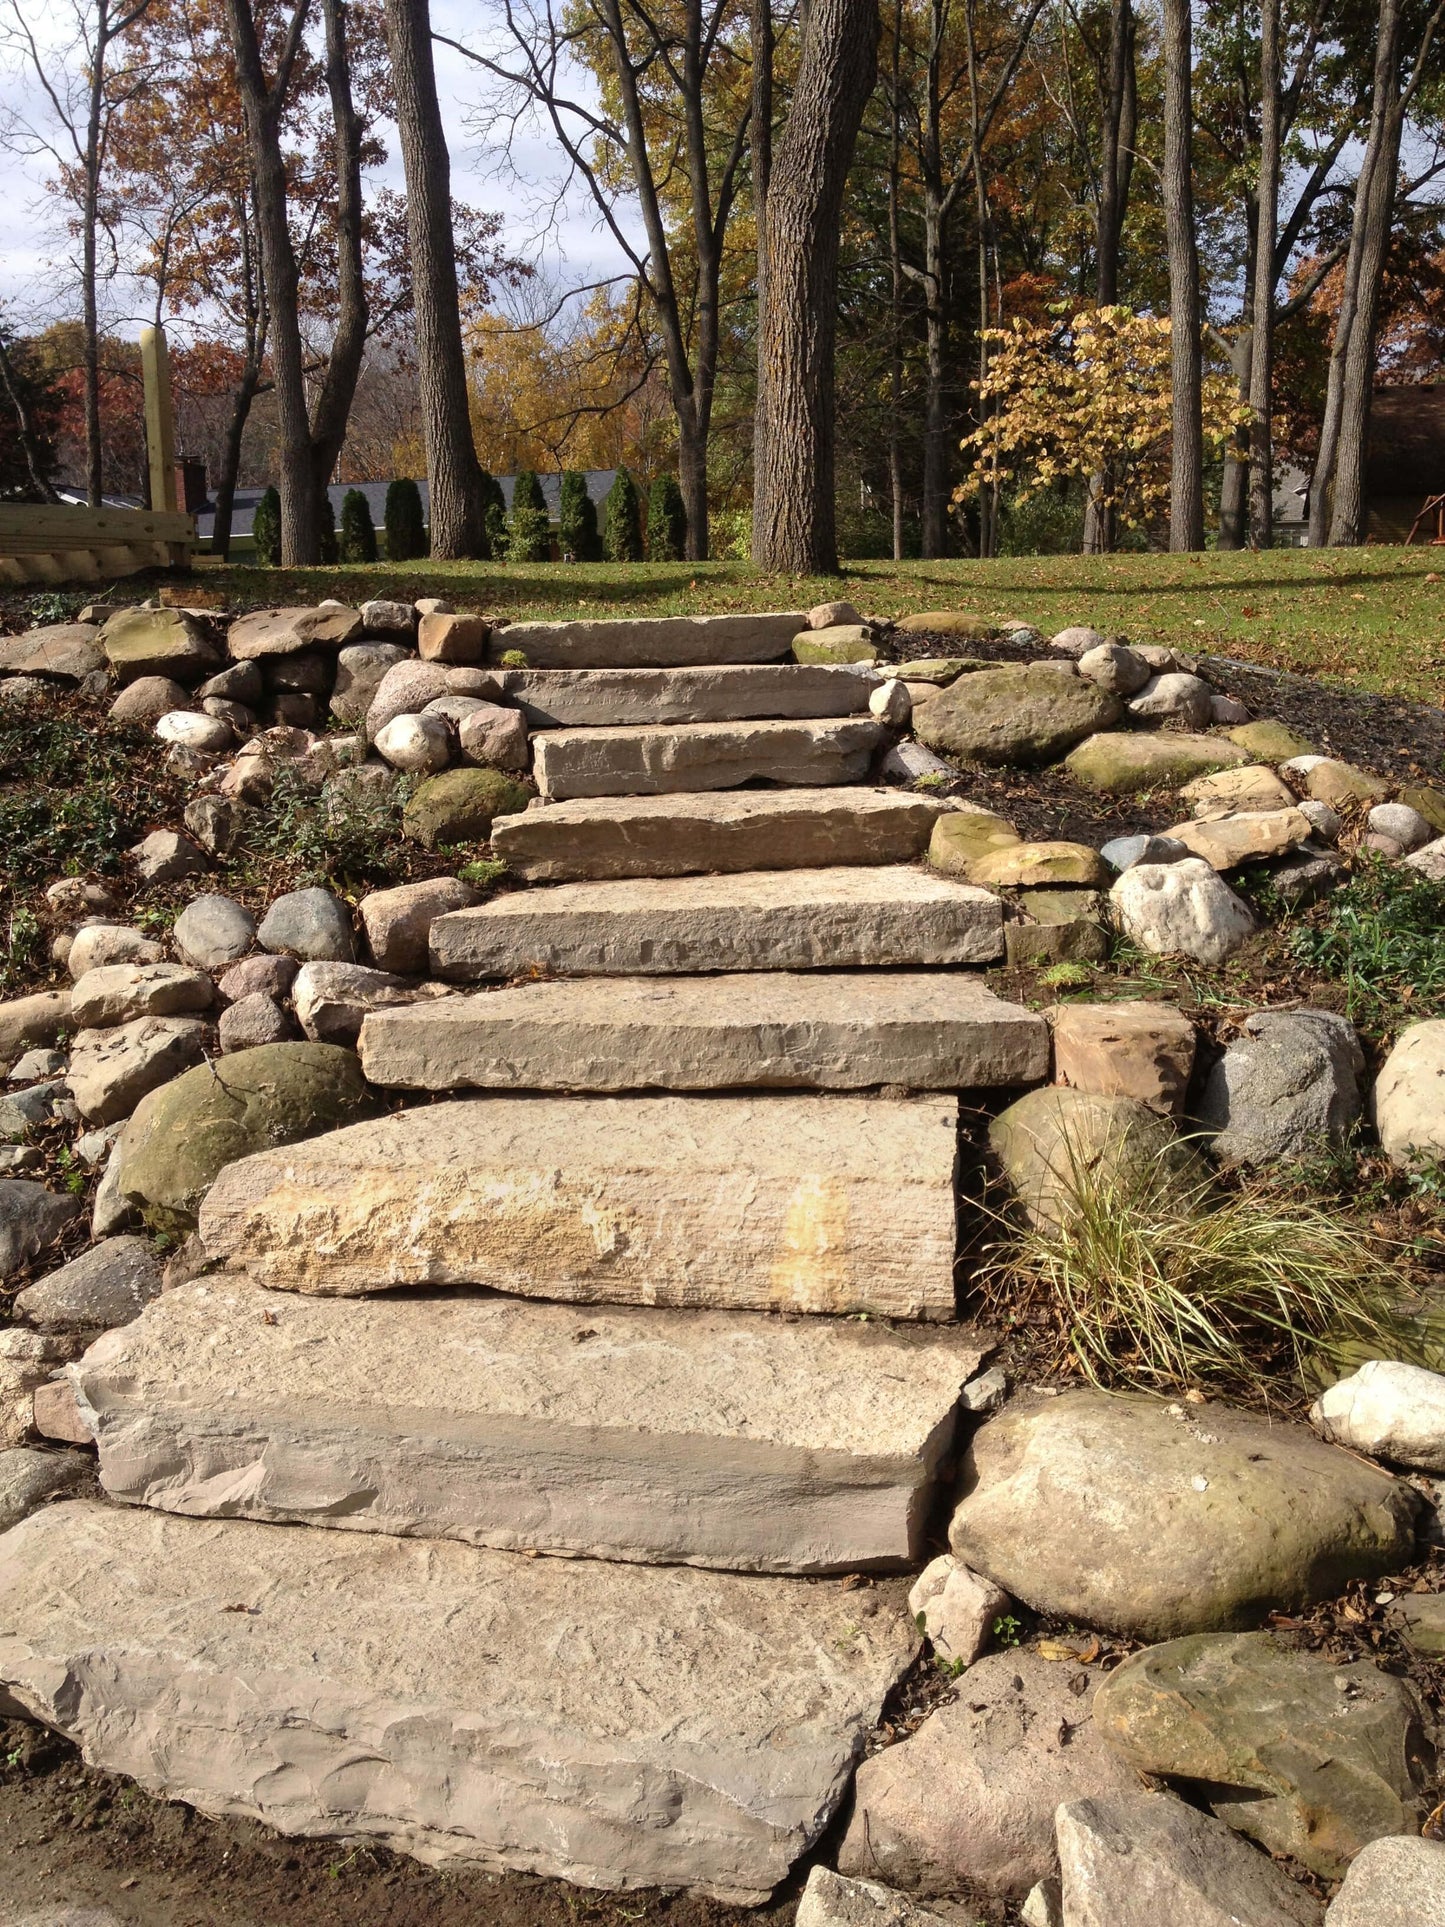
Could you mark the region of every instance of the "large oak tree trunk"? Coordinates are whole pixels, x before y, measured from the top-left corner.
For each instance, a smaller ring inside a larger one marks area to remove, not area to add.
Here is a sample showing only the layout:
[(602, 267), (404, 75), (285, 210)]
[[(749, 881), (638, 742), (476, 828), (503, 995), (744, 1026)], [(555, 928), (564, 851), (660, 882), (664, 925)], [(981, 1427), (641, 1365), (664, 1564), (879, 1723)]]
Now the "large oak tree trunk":
[(245, 114), (271, 326), (271, 357), (280, 433), (279, 486), (282, 510), (282, 563), (288, 566), (310, 566), (319, 561), (319, 530), (299, 312), (299, 274), (288, 223), (285, 166), (279, 133), (287, 80), (305, 18), (306, 0), (296, 8), (281, 70), (269, 86), (264, 74), (251, 0), (228, 0), (239, 93)]
[(363, 267), (363, 207), (361, 185), (362, 118), (355, 109), (351, 84), (346, 0), (322, 0), (326, 42), (326, 76), (332, 111), (336, 193), (337, 269), (337, 321), (325, 375), (311, 421), (313, 480), (318, 512), (342, 450), (367, 340), (368, 306)]
[(1165, 114), (1163, 178), (1171, 309), (1172, 457), (1169, 546), (1172, 551), (1193, 551), (1204, 546), (1201, 391), (1200, 297), (1192, 186), (1192, 29), (1190, 0), (1164, 0)]
[(1248, 394), (1250, 407), (1249, 516), (1251, 543), (1260, 550), (1273, 545), (1273, 458), (1271, 412), (1272, 403), (1275, 259), (1282, 135), (1280, 51), (1280, 0), (1261, 0), (1261, 140), (1255, 242), (1254, 304)]
[(472, 437), (457, 280), (448, 153), (436, 89), (428, 0), (386, 0), (386, 21), (407, 190), (409, 239), (414, 283), (417, 356), (429, 484), (432, 555), (445, 560), (488, 555), (480, 468)]
[(765, 289), (758, 344), (760, 416), (766, 426), (763, 496), (754, 506), (754, 560), (764, 569), (801, 575), (837, 571), (833, 425), (838, 249), (842, 197), (856, 136), (875, 75), (879, 22), (877, 0), (814, 0), (808, 12), (791, 111), (775, 154), (768, 196)]

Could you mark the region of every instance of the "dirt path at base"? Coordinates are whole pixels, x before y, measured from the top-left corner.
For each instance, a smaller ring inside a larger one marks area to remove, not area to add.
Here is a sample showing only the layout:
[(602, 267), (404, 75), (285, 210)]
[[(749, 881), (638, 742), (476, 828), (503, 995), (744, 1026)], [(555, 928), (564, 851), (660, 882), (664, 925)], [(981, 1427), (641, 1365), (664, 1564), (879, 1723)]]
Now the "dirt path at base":
[(66, 1906), (107, 1909), (127, 1927), (625, 1927), (783, 1927), (795, 1917), (795, 1895), (756, 1910), (739, 1910), (689, 1896), (645, 1893), (606, 1895), (526, 1876), (439, 1872), (373, 1847), (285, 1839), (250, 1821), (208, 1820), (185, 1806), (155, 1801), (124, 1780), (85, 1769), (73, 1748), (35, 1727), (0, 1720), (0, 1927), (38, 1911)]

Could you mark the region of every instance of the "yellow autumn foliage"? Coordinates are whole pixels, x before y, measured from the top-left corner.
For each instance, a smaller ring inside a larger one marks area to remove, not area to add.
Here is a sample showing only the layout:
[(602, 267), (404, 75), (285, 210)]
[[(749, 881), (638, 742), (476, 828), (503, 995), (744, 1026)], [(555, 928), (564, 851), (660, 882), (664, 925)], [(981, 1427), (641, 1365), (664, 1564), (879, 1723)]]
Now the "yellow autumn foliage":
[[(1009, 326), (987, 331), (991, 359), (985, 381), (973, 384), (985, 407), (985, 420), (961, 445), (974, 466), (955, 494), (960, 500), (992, 486), (1006, 487), (1018, 502), (1062, 482), (1084, 481), (1097, 507), (1112, 509), (1118, 521), (1137, 528), (1167, 512), (1170, 484), (1171, 438), (1170, 320), (1111, 306), (1077, 311), (1067, 318), (1038, 322), (1015, 319)], [(1206, 369), (1201, 387), (1205, 454), (1217, 457), (1250, 416), (1229, 374)]]

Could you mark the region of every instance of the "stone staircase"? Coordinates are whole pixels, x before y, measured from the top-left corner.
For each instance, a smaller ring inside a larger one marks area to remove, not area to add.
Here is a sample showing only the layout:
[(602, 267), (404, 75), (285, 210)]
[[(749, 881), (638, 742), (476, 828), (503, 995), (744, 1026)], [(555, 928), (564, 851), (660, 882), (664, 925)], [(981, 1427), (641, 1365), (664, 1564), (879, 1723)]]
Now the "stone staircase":
[(373, 1838), (437, 1864), (468, 1861), (608, 1887), (686, 1886), (731, 1902), (760, 1903), (837, 1813), (865, 1737), (919, 1648), (900, 1575), (928, 1556), (956, 1454), (960, 1393), (988, 1346), (953, 1320), (958, 1092), (1036, 1084), (1049, 1073), (1048, 1027), (968, 974), (1003, 954), (1003, 908), (993, 895), (917, 868), (941, 803), (867, 785), (891, 733), (866, 713), (871, 673), (782, 664), (798, 617), (518, 624), (503, 635), (533, 666), (498, 673), (534, 725), (540, 804), (496, 824), (493, 847), (532, 887), (438, 919), (430, 941), (437, 975), (495, 988), (369, 1013), (359, 1047), (372, 1084), (441, 1098), (227, 1166), (203, 1204), (200, 1235), (220, 1270), (164, 1295), (70, 1370), (112, 1503), (52, 1505), (8, 1536), (0, 1569), (0, 1699), (75, 1735), (95, 1762), (210, 1812), (253, 1815), (286, 1832)]

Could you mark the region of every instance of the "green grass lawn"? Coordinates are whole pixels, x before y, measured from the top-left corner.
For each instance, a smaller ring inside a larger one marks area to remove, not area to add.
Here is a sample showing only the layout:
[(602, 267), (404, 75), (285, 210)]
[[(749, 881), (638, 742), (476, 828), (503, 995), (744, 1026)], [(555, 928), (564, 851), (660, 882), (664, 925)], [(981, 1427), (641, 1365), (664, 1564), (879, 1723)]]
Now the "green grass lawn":
[(231, 606), (313, 602), (328, 594), (357, 602), (369, 596), (440, 594), (463, 606), (518, 618), (674, 613), (796, 607), (846, 595), (866, 613), (893, 616), (945, 606), (1030, 619), (1047, 633), (1081, 621), (1141, 641), (1189, 645), (1376, 690), (1441, 701), (1445, 683), (1445, 553), (1428, 548), (1380, 547), (1354, 550), (1025, 558), (999, 560), (846, 564), (840, 577), (802, 580), (764, 576), (742, 563), (603, 565), (406, 564), (282, 571), (202, 562), (206, 586), (221, 586)]

